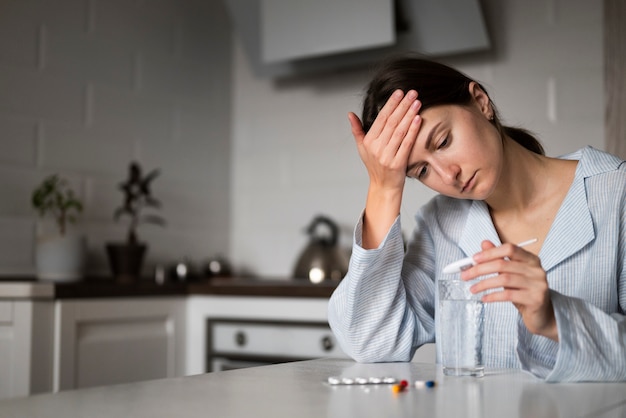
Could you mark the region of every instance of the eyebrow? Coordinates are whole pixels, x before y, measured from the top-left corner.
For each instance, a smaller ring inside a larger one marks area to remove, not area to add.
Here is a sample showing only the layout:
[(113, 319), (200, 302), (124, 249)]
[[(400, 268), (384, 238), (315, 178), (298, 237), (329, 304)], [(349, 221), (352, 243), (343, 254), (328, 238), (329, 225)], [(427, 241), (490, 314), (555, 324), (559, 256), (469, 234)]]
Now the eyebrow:
[[(441, 122), (438, 122), (430, 131), (428, 134), (424, 147), (426, 150), (430, 148), (434, 135), (434, 133), (438, 130), (440, 125), (441, 125)], [(413, 170), (414, 168), (420, 164), (420, 162), (417, 162), (407, 166), (406, 175), (408, 176), (409, 172)]]

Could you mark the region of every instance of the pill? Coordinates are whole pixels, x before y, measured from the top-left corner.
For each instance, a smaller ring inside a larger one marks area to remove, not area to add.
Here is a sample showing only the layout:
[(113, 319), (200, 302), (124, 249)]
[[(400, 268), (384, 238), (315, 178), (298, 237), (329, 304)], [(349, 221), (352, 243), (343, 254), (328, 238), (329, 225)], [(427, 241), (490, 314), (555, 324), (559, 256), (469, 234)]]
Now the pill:
[(427, 381), (417, 380), (414, 385), (415, 385), (416, 388), (426, 388), (424, 387), (430, 388), (434, 387), (436, 384), (436, 382), (431, 380)]
[(355, 377), (349, 377), (331, 376), (327, 378), (327, 383), (331, 385), (371, 385), (390, 384), (394, 384), (399, 383), (403, 387), (407, 387), (408, 383), (405, 379), (400, 382), (396, 378), (388, 376), (386, 377), (361, 377), (363, 376)]
[(327, 382), (332, 385), (337, 385), (341, 383), (341, 379), (340, 378), (335, 376), (330, 376), (332, 377), (328, 377)]

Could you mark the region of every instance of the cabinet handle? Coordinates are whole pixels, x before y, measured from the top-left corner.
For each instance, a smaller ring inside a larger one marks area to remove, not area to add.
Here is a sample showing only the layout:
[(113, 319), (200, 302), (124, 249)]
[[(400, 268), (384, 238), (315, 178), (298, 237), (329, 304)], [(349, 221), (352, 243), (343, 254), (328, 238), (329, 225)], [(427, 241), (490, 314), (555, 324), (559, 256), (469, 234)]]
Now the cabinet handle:
[(241, 347), (245, 345), (247, 342), (246, 334), (244, 332), (240, 331), (235, 334), (235, 341), (236, 345)]
[(328, 352), (329, 351), (330, 351), (334, 348), (334, 344), (332, 338), (328, 336), (326, 336), (322, 338), (321, 343), (323, 350)]

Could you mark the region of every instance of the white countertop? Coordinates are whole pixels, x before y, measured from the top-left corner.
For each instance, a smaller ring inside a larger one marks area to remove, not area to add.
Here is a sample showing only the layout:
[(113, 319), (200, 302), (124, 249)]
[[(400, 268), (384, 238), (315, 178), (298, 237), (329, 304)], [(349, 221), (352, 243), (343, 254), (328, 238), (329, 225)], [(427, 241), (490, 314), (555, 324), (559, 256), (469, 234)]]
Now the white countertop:
[(52, 298), (55, 293), (55, 287), (54, 283), (50, 283), (33, 281), (16, 281), (4, 282), (0, 281), (0, 299), (21, 299), (25, 298), (29, 299), (38, 298)]
[[(554, 417), (626, 417), (626, 383), (598, 383), (548, 384), (518, 370), (488, 370), (484, 378), (459, 378), (443, 376), (437, 365), (421, 363), (358, 364), (350, 360), (320, 359), (192, 376), (86, 389), (0, 401), (0, 417), (58, 417), (69, 418), (126, 416), (141, 417), (289, 417), (307, 418), (334, 417), (475, 417), (479, 418)], [(326, 383), (328, 376), (360, 377), (389, 376), (408, 380), (411, 384), (416, 380), (437, 380), (437, 387), (430, 389), (417, 389), (412, 386), (402, 393), (393, 393), (389, 385), (331, 386)]]

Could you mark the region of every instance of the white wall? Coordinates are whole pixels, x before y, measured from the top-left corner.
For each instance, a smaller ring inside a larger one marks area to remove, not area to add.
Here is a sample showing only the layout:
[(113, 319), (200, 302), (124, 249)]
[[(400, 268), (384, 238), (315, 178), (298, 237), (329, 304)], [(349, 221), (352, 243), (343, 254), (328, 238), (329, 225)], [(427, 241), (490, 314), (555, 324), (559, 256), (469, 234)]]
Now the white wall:
[(85, 213), (78, 228), (88, 234), (91, 273), (109, 274), (103, 243), (126, 239), (125, 223), (113, 223), (113, 212), (122, 202), (123, 196), (116, 186), (126, 179), (128, 163), (137, 159), (147, 171), (158, 167), (163, 173), (153, 184), (153, 194), (164, 203), (161, 213), (169, 224), (164, 229), (151, 225), (140, 226), (139, 236), (150, 245), (146, 270), (156, 262), (171, 262), (186, 256), (198, 261), (229, 250), (230, 67), (231, 63), (230, 26), (224, 7), (220, 1), (181, 0), (0, 0), (0, 196), (0, 275), (34, 274), (33, 252), (36, 234), (36, 214), (30, 206), (30, 193), (45, 175), (56, 172), (70, 178), (85, 203)]
[[(232, 199), (231, 256), (236, 267), (264, 276), (288, 277), (308, 240), (303, 231), (315, 214), (323, 213), (336, 220), (342, 228), (341, 244), (349, 247), (351, 230), (364, 205), (367, 176), (355, 150), (346, 117), (348, 110), (359, 113), (363, 89), (370, 76), (367, 70), (351, 71), (279, 82), (258, 79), (252, 74), (242, 49), (235, 38), (232, 144)], [(484, 11), (494, 48), (492, 53), (461, 57), (445, 60), (483, 83), (499, 108), (505, 122), (526, 127), (539, 135), (549, 155), (559, 155), (587, 145), (604, 148), (603, 107), (602, 3), (583, 0), (484, 0)], [(419, 184), (409, 181), (402, 211), (403, 226), (407, 233), (413, 228), (413, 212), (433, 194)]]

